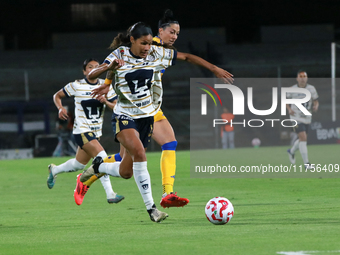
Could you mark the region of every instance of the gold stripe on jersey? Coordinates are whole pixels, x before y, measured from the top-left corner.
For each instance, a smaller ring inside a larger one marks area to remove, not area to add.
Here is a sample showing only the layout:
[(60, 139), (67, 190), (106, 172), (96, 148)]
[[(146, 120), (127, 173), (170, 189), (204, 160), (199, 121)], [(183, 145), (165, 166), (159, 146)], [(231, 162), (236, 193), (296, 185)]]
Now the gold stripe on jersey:
[(73, 88), (72, 84), (71, 82), (70, 87), (75, 91), (76, 91), (74, 87)]
[(68, 89), (65, 87), (64, 86), (64, 90), (67, 92), (68, 96), (71, 96), (70, 90), (69, 92)]
[(152, 102), (149, 104), (144, 106), (138, 107), (141, 109), (143, 109), (148, 107), (153, 104)]

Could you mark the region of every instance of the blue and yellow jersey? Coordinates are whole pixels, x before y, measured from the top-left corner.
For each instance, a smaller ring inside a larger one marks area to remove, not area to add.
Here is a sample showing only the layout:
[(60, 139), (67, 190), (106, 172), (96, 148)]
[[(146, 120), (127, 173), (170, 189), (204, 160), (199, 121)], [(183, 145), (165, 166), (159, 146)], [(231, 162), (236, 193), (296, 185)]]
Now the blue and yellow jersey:
[(157, 36), (155, 36), (154, 38), (153, 36), (153, 41), (154, 41), (163, 45), (163, 42), (161, 38)]

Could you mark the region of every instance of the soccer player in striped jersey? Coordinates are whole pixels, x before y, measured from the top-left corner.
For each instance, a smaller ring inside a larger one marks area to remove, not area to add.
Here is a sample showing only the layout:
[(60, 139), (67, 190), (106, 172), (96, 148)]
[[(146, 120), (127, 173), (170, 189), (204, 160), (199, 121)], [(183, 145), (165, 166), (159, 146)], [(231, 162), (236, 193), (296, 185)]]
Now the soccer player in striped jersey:
[[(92, 59), (86, 59), (83, 64), (83, 73), (85, 78), (71, 82), (54, 94), (53, 99), (56, 106), (59, 112), (58, 117), (63, 120), (67, 120), (68, 116), (65, 108), (62, 104), (62, 98), (74, 96), (75, 110), (75, 118), (73, 132), (76, 142), (78, 145), (76, 157), (69, 160), (62, 164), (57, 166), (53, 164), (48, 165), (49, 175), (47, 181), (47, 185), (49, 189), (53, 188), (58, 174), (65, 172), (74, 172), (83, 169), (89, 161), (97, 156), (107, 157), (106, 153), (98, 140), (102, 134), (103, 115), (106, 105), (113, 110), (115, 97), (116, 96), (111, 85), (107, 97), (103, 96), (94, 99), (90, 96), (92, 89), (99, 87), (105, 81), (101, 79), (90, 79), (88, 75), (90, 71), (99, 66), (98, 60)], [(106, 175), (101, 178), (101, 182), (105, 190), (108, 203), (119, 203), (124, 197), (115, 193), (112, 188), (109, 176)], [(89, 187), (77, 186), (80, 192), (86, 192)], [(82, 204), (82, 199), (75, 200), (78, 205)]]
[[(124, 147), (126, 151), (123, 156), (121, 162), (107, 163), (103, 163), (103, 157), (98, 156), (93, 161), (91, 167), (84, 171), (80, 178), (80, 182), (85, 182), (91, 178), (95, 174), (105, 173), (113, 176), (128, 179), (133, 175), (138, 188), (145, 204), (148, 213), (151, 220), (155, 222), (161, 222), (169, 215), (157, 209), (152, 196), (151, 183), (150, 176), (147, 167), (147, 163), (145, 151), (151, 139), (154, 120), (154, 116), (160, 108), (162, 101), (163, 90), (161, 80), (161, 71), (166, 68), (174, 64), (179, 53), (174, 50), (152, 45), (152, 29), (140, 21), (129, 28), (126, 34), (119, 34), (115, 38), (111, 46), (114, 50), (112, 52), (99, 67), (94, 69), (88, 76), (92, 78), (97, 78), (103, 73), (113, 69), (115, 73), (115, 90), (118, 96), (117, 102), (114, 108), (114, 112), (116, 116), (113, 122), (115, 133), (115, 139)], [(109, 85), (105, 84), (93, 90), (94, 95), (99, 96), (108, 92)]]
[[(287, 150), (290, 162), (295, 165), (295, 152), (299, 149), (306, 169), (313, 169), (313, 167), (310, 163), (308, 157), (307, 143), (307, 139), (308, 129), (312, 119), (312, 115), (306, 115), (295, 105), (285, 105), (290, 115), (290, 118), (297, 121), (297, 125), (293, 129), (298, 135), (298, 139), (296, 140), (291, 148)], [(303, 70), (299, 70), (297, 74), (297, 84), (292, 86), (294, 88), (304, 88), (308, 90), (311, 94), (311, 100), (303, 105), (309, 112), (317, 112), (319, 105), (318, 98), (318, 94), (314, 86), (307, 83), (308, 79), (307, 73)], [(291, 98), (296, 99), (305, 97), (305, 95), (301, 93), (287, 93), (287, 98)]]
[[(185, 206), (189, 201), (188, 199), (177, 196), (177, 192), (174, 193), (173, 188), (176, 170), (176, 154), (177, 142), (173, 128), (161, 109), (154, 115), (154, 128), (152, 138), (161, 146), (162, 151), (160, 167), (162, 175), (163, 194), (160, 203), (162, 207), (178, 207)], [(173, 46), (178, 37), (180, 30), (179, 22), (174, 19), (173, 16), (172, 11), (166, 10), (162, 19), (158, 23), (158, 35), (153, 38), (153, 43), (162, 45)], [(208, 62), (201, 58), (191, 54), (185, 54), (185, 58), (178, 60), (183, 60), (203, 67), (209, 70), (216, 75), (216, 77), (225, 79), (227, 83), (232, 83), (232, 75), (226, 71)], [(121, 146), (120, 152), (105, 159), (104, 162), (113, 162), (120, 161), (124, 151)], [(86, 182), (86, 185), (90, 185), (96, 180), (96, 176), (94, 176)], [(107, 73), (107, 83), (110, 83), (113, 76), (112, 73)], [(165, 69), (163, 69), (160, 75), (164, 74)]]

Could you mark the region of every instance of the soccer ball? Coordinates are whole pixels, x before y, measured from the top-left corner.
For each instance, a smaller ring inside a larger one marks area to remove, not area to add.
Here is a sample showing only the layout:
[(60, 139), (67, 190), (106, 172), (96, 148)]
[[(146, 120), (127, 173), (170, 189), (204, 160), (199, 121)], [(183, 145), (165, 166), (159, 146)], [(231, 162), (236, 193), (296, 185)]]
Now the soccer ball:
[(251, 143), (253, 143), (251, 144), (255, 147), (259, 147), (261, 144), (261, 142), (259, 138), (254, 138)]
[(205, 207), (205, 214), (208, 220), (212, 223), (216, 225), (222, 225), (227, 223), (230, 221), (234, 214), (234, 208), (231, 202), (227, 199), (223, 197), (215, 197), (208, 201), (208, 202)]

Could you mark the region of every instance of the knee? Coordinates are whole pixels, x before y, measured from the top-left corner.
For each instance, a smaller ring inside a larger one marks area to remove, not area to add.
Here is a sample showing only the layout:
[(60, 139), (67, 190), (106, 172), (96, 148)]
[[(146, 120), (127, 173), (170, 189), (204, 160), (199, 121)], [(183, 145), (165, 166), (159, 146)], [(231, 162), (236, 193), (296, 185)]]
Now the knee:
[(161, 150), (176, 150), (177, 146), (177, 142), (176, 140), (174, 141), (163, 144), (161, 148), (163, 149)]
[(133, 176), (133, 172), (120, 172), (121, 177), (124, 179), (129, 179)]
[(139, 162), (146, 161), (146, 157), (144, 147), (142, 151), (142, 149), (135, 151), (135, 153), (133, 155), (133, 161), (135, 162)]

